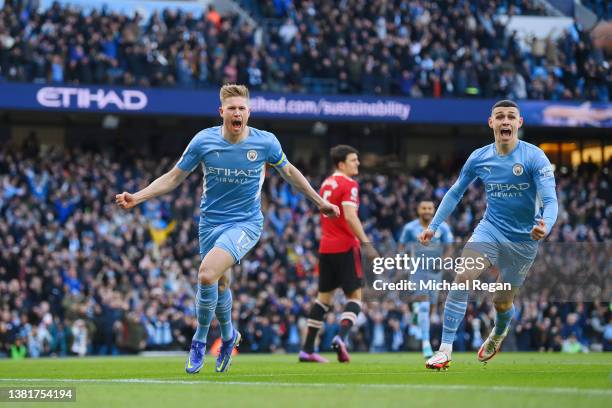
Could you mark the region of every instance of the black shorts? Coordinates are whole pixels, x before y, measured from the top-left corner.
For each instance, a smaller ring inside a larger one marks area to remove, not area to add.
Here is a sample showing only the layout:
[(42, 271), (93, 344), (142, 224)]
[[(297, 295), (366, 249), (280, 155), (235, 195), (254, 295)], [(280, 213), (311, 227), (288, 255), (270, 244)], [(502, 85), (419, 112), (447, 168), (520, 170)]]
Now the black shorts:
[(345, 294), (350, 293), (362, 287), (364, 282), (360, 248), (355, 247), (346, 252), (338, 253), (328, 253), (320, 254), (319, 259), (319, 292), (330, 292), (341, 286)]

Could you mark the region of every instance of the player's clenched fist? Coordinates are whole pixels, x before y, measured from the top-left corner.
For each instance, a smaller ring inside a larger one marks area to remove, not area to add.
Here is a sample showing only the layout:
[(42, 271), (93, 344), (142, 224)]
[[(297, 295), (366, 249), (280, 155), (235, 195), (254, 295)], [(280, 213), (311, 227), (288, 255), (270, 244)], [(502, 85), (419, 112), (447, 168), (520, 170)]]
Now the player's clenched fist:
[(338, 206), (330, 203), (328, 201), (324, 201), (319, 208), (321, 213), (326, 216), (334, 218), (339, 217), (340, 213), (340, 210)]
[(543, 220), (541, 219), (540, 219), (537, 225), (533, 227), (533, 228), (530, 234), (531, 238), (536, 241), (542, 239), (546, 236), (547, 230), (546, 226)]
[(423, 245), (428, 245), (434, 235), (434, 231), (430, 230), (432, 229), (426, 228), (428, 229), (423, 230), (419, 236), (418, 238), (420, 243)]
[(117, 205), (124, 209), (129, 209), (137, 205), (137, 203), (133, 195), (127, 192), (122, 192), (124, 193), (118, 194), (115, 196), (115, 200)]

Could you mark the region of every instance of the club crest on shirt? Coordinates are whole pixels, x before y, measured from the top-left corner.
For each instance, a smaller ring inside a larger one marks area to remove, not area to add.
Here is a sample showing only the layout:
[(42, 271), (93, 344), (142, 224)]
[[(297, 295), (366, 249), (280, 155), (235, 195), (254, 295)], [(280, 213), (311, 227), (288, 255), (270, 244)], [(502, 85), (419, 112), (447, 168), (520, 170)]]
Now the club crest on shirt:
[(256, 150), (249, 150), (247, 153), (247, 159), (250, 161), (254, 161), (257, 159), (258, 155)]
[(515, 163), (512, 169), (514, 175), (516, 176), (520, 176), (522, 175), (524, 170), (522, 165), (518, 163), (516, 165)]

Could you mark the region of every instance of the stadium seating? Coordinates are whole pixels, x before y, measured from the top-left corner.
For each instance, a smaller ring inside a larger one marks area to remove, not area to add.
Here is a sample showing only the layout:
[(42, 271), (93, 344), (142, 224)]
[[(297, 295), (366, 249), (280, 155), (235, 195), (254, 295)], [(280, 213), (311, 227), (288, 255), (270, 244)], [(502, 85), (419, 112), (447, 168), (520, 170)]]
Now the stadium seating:
[[(132, 152), (95, 152), (76, 149), (41, 151), (38, 144), (30, 141), (18, 150), (0, 149), (0, 356), (9, 356), (12, 345), (19, 341), (26, 344), (29, 356), (133, 353), (142, 350), (186, 349), (194, 332), (193, 291), (199, 260), (197, 238), (198, 202), (201, 191), (201, 175), (193, 174), (172, 194), (149, 202), (130, 212), (119, 210), (112, 201), (115, 193), (125, 190), (133, 191), (168, 169), (175, 157), (131, 157)], [(306, 314), (316, 292), (318, 213), (272, 171), (263, 190), (265, 225), (261, 241), (236, 270), (233, 286), (235, 303), (234, 318), (245, 338), (241, 352), (297, 351), (303, 336)], [(508, 346), (521, 350), (573, 350), (567, 342), (577, 340), (580, 346), (611, 349), (612, 316), (607, 303), (557, 303), (519, 299), (519, 319)], [(425, 168), (409, 176), (367, 175), (360, 177), (361, 195), (360, 217), (382, 254), (394, 253), (399, 232), (404, 222), (415, 218), (415, 205), (421, 197), (441, 198), (455, 178), (456, 169)], [(573, 172), (558, 174), (559, 220), (549, 240), (556, 242), (598, 242), (612, 239), (609, 220), (609, 163), (605, 172), (586, 165)], [(350, 338), (355, 351), (394, 351), (418, 349), (419, 343), (413, 333), (413, 315), (408, 303), (389, 301), (365, 307)], [(459, 242), (464, 242), (482, 214), (485, 204), (481, 186), (473, 186), (466, 192), (465, 199), (449, 221)], [(488, 331), (493, 317), (491, 302), (472, 303), (456, 349), (473, 349), (474, 326)], [(338, 329), (339, 308), (326, 319), (320, 347), (325, 350)], [(220, 333), (215, 325), (210, 332), (210, 344)], [(433, 333), (441, 331), (439, 317), (433, 320)], [(323, 174), (311, 174), (313, 184), (319, 185)]]
[[(542, 14), (543, 10), (527, 0), (498, 2), (476, 2), (450, 1), (444, 9), (435, 2), (416, 1), (395, 3), (385, 8), (381, 2), (341, 2), (338, 9), (326, 1), (290, 2), (241, 2), (256, 15), (257, 27), (236, 14), (221, 15), (212, 7), (199, 15), (189, 11), (151, 9), (147, 18), (138, 14), (89, 7), (85, 10), (56, 3), (46, 9), (38, 10), (22, 7), (23, 2), (5, 1), (0, 13), (0, 78), (9, 81), (110, 84), (127, 86), (182, 87), (215, 87), (224, 82), (243, 82), (255, 90), (325, 93), (396, 95), (415, 97), (503, 97), (557, 100), (584, 99), (607, 102), (610, 94), (609, 58), (592, 45), (589, 35), (577, 25), (569, 27), (557, 40), (534, 40), (529, 43), (520, 42), (514, 33), (507, 31), (501, 15)], [(592, 2), (595, 8), (602, 7), (601, 2)]]

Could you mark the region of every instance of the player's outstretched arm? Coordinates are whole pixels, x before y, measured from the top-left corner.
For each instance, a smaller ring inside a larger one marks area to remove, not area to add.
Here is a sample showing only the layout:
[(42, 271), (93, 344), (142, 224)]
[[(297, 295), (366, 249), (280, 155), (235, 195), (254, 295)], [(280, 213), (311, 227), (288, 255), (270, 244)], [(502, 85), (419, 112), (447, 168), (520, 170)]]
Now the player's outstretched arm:
[(532, 229), (530, 235), (533, 240), (540, 240), (546, 237), (551, 230), (556, 221), (558, 213), (558, 205), (555, 188), (554, 186), (543, 186), (537, 189), (543, 204), (543, 218), (538, 220), (538, 222)]
[(533, 158), (529, 166), (529, 170), (533, 181), (535, 185), (543, 207), (542, 215), (541, 219), (538, 219), (530, 234), (531, 238), (536, 241), (545, 238), (552, 229), (557, 219), (558, 213), (558, 203), (555, 186), (556, 186), (553, 167), (543, 151), (539, 149), (534, 152)]
[(298, 169), (294, 167), (291, 163), (289, 163), (278, 169), (278, 170), (282, 177), (289, 183), (301, 192), (318, 207), (322, 214), (328, 216), (337, 217), (341, 214), (339, 208), (335, 205), (322, 198), (312, 187), (308, 181)]
[(454, 210), (461, 199), (467, 188), (475, 178), (475, 174), (473, 173), (471, 168), (473, 155), (472, 154), (463, 167), (457, 180), (444, 196), (428, 228), (424, 230), (419, 236), (419, 242), (424, 245), (427, 245), (433, 237), (437, 229), (450, 215)]
[(116, 204), (125, 209), (129, 209), (149, 199), (168, 193), (174, 189), (186, 178), (189, 173), (182, 170), (175, 166), (173, 169), (159, 177), (146, 187), (143, 189), (133, 194), (128, 192), (123, 192), (115, 196)]

